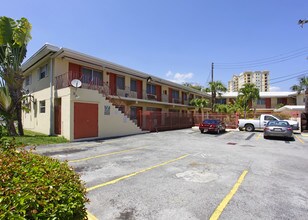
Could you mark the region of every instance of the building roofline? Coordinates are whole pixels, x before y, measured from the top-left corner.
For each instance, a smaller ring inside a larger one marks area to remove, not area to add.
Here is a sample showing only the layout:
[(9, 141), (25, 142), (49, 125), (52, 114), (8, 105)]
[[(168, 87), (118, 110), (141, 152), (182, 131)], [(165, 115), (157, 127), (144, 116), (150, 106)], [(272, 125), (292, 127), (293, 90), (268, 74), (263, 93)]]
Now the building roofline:
[(61, 58), (69, 57), (69, 54), (73, 58), (79, 59), (83, 62), (88, 62), (101, 67), (104, 68), (110, 68), (120, 72), (142, 78), (146, 78), (151, 77), (154, 83), (156, 82), (187, 91), (188, 92), (192, 92), (201, 96), (208, 96), (208, 95), (198, 90), (179, 84), (154, 76), (156, 75), (149, 74), (120, 65), (103, 59), (99, 58), (83, 53), (68, 48), (58, 47), (47, 43), (42, 47), (27, 60), (22, 66), (23, 71), (25, 72), (34, 65), (46, 56), (51, 55), (54, 57), (63, 57)]
[(22, 68), (23, 72), (25, 72), (29, 69), (39, 61), (44, 58), (44, 57), (48, 55), (53, 54), (60, 50), (60, 48), (56, 46), (52, 45), (48, 43), (46, 43), (36, 52), (28, 59), (22, 64)]
[[(298, 93), (297, 92), (289, 91), (291, 92), (287, 91), (282, 91), (280, 92), (260, 92), (259, 95), (260, 93), (260, 98), (278, 97), (290, 97), (297, 96)], [(238, 96), (238, 92), (226, 92), (228, 93), (223, 93), (221, 96), (224, 98), (236, 98)]]

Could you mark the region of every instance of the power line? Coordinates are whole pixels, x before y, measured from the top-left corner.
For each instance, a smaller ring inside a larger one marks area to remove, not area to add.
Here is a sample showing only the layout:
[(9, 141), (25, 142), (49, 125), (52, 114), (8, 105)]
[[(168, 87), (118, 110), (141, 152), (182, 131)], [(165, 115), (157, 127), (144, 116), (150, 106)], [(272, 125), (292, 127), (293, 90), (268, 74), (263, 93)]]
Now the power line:
[(304, 73), (299, 75), (294, 76), (281, 80), (273, 82), (271, 80), (270, 85), (279, 83), (291, 80), (292, 79), (306, 76), (307, 74), (308, 73)]
[(235, 69), (251, 67), (263, 66), (266, 65), (278, 63), (282, 62), (299, 57), (308, 54), (308, 47), (307, 47), (300, 49), (291, 51), (287, 53), (274, 56), (268, 58), (260, 59), (252, 61), (239, 62), (235, 63), (215, 63), (215, 67), (221, 69)]
[(304, 72), (308, 73), (308, 70), (304, 70), (296, 73), (290, 74), (287, 75), (274, 78), (270, 79), (273, 80), (274, 80), (274, 81), (278, 79), (289, 77), (295, 75), (297, 75), (293, 77), (297, 77), (303, 75)]

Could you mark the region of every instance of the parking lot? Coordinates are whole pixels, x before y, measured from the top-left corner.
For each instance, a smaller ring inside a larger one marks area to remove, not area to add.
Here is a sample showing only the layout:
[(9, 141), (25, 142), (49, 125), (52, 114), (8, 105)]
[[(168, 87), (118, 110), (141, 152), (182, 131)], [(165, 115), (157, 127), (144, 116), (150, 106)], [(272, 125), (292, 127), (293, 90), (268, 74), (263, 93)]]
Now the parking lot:
[(89, 213), (99, 219), (194, 219), (245, 219), (307, 219), (308, 207), (308, 137), (304, 137), (299, 134), (295, 135), (294, 141), (286, 141), (282, 139), (263, 139), (263, 132), (247, 132), (231, 131), (221, 134), (202, 134), (198, 131), (190, 129), (178, 130), (145, 134), (99, 141), (73, 143), (38, 147), (36, 152), (66, 161), (80, 174), (86, 185), (90, 202), (87, 206)]

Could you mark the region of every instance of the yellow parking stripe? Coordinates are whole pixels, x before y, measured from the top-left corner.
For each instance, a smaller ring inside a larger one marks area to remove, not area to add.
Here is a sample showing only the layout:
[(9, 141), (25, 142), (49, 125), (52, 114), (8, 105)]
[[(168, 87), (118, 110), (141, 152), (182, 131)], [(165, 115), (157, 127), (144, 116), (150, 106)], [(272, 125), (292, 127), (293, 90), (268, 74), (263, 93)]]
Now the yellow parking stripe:
[(257, 135), (256, 138), (257, 140), (261, 137), (262, 133), (261, 133)]
[(168, 164), (185, 158), (186, 157), (190, 155), (188, 154), (187, 154), (180, 157), (170, 160), (154, 166), (150, 167), (147, 168), (121, 177), (104, 183), (91, 187), (86, 189), (87, 191), (88, 192), (93, 190), (99, 188), (109, 185), (114, 184), (120, 181), (137, 175), (151, 170)]
[(86, 210), (87, 214), (88, 220), (98, 220), (94, 215), (87, 211)]
[(304, 143), (304, 141), (296, 135), (294, 135), (303, 145)]
[(136, 148), (125, 150), (120, 151), (104, 154), (98, 155), (90, 157), (79, 159), (69, 161), (67, 161), (71, 163), (83, 161), (97, 158), (102, 157), (113, 155), (123, 153), (132, 151), (142, 149), (146, 147), (138, 147), (140, 148)]
[(248, 172), (246, 169), (241, 175), (229, 193), (223, 200), (216, 209), (210, 218), (210, 220), (215, 220), (219, 219), (219, 217), (223, 211), (224, 209), (232, 198), (237, 191), (239, 187), (243, 181), (245, 177)]

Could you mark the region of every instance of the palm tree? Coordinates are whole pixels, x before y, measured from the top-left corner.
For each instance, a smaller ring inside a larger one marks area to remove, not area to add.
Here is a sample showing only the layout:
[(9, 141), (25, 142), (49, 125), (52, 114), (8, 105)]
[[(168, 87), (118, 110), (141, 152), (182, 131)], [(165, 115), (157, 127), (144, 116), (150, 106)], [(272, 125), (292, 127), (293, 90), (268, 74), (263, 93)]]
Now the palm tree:
[(204, 90), (207, 92), (211, 92), (212, 96), (211, 105), (211, 109), (213, 113), (214, 110), (214, 105), (216, 102), (216, 100), (217, 96), (221, 96), (222, 93), (227, 91), (227, 89), (221, 81), (214, 81), (209, 83), (209, 87)]
[(202, 113), (202, 120), (204, 117), (204, 108), (208, 107), (209, 101), (208, 99), (200, 98), (195, 98), (197, 99), (192, 99), (190, 102), (191, 105), (196, 107), (198, 108), (198, 112), (201, 113)]
[(304, 91), (305, 97), (305, 109), (304, 111), (307, 115), (308, 113), (308, 77), (304, 76), (299, 79), (299, 84), (297, 85), (293, 85), (291, 88), (292, 91), (297, 91), (299, 95), (302, 91)]
[(24, 135), (23, 130), (21, 114), (22, 114), (22, 106), (21, 102), (23, 94), (22, 93), (22, 89), (24, 78), (23, 71), (22, 73), (21, 65), (26, 55), (27, 50), (26, 48), (28, 43), (31, 38), (30, 32), (31, 30), (31, 25), (25, 17), (15, 21), (14, 19), (3, 16), (0, 19), (0, 76), (4, 80), (9, 92), (12, 102), (13, 108), (16, 112), (17, 119), (18, 123), (18, 131), (19, 135)]
[(203, 87), (202, 86), (195, 83), (190, 83), (186, 82), (181, 85), (192, 88), (199, 91), (202, 91)]
[(256, 88), (255, 84), (247, 83), (246, 82), (240, 90), (237, 98), (239, 102), (243, 104), (244, 112), (244, 118), (246, 118), (246, 114), (248, 109), (250, 108), (248, 104), (249, 102), (253, 102), (258, 99), (259, 99), (259, 90), (260, 89)]

